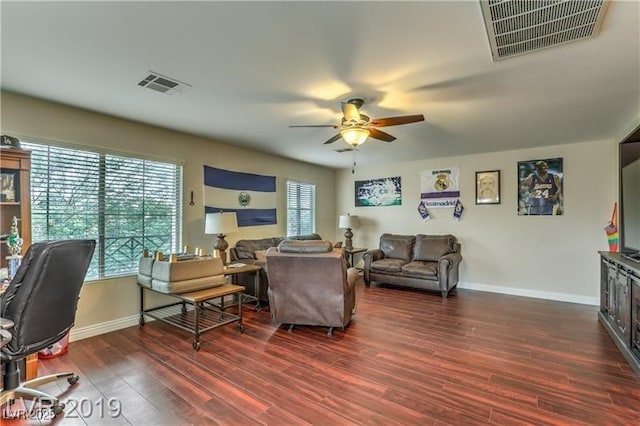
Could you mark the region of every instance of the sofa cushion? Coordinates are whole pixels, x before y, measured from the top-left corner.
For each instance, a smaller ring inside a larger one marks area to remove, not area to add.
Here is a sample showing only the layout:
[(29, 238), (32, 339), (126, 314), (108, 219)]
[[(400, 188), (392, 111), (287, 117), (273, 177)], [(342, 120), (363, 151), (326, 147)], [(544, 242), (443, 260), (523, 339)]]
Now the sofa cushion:
[(435, 278), (437, 275), (438, 263), (434, 261), (412, 261), (402, 266), (402, 275), (404, 276), (418, 278)]
[(414, 245), (415, 243), (415, 237), (406, 235), (383, 234), (380, 238), (380, 244), (379, 248), (383, 252), (385, 257), (388, 258), (402, 259), (408, 262), (412, 259)]
[(270, 247), (278, 245), (281, 240), (280, 238), (266, 238), (262, 239), (254, 239), (240, 240), (236, 242), (235, 248), (238, 259), (256, 259), (255, 252), (259, 250), (266, 250)]
[(320, 235), (316, 233), (311, 233), (313, 234), (308, 234), (295, 236), (287, 237), (287, 239), (296, 240), (320, 240), (322, 239)]
[(147, 287), (151, 287), (152, 275), (152, 269), (154, 262), (154, 257), (141, 257), (139, 260), (139, 267), (137, 277), (137, 281), (138, 283)]
[(372, 272), (389, 273), (400, 273), (402, 270), (402, 266), (409, 262), (404, 260), (395, 258), (384, 258), (371, 263), (370, 269)]
[(333, 245), (330, 241), (304, 240), (284, 240), (278, 245), (278, 250), (283, 253), (327, 253), (333, 251)]
[(167, 261), (154, 261), (152, 268), (152, 278), (166, 282), (181, 281), (214, 276), (224, 274), (224, 268), (220, 258), (206, 257), (172, 263)]
[(225, 275), (215, 275), (211, 276), (175, 281), (166, 281), (154, 278), (152, 281), (152, 288), (159, 292), (170, 294), (176, 294), (194, 291), (221, 286), (226, 284)]
[(426, 235), (418, 234), (415, 240), (415, 244), (413, 254), (413, 259), (420, 261), (436, 261), (441, 257), (447, 254), (455, 251), (455, 237), (451, 235)]

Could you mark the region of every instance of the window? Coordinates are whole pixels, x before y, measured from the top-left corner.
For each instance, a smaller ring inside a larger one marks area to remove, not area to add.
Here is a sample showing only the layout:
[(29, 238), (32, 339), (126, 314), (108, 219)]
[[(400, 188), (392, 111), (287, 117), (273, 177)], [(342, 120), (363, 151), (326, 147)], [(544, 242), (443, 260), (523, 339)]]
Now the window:
[(22, 143), (23, 148), (31, 151), (32, 242), (56, 239), (85, 238), (95, 239), (97, 244), (95, 253), (87, 275), (87, 280), (137, 273), (138, 259), (144, 248), (165, 252), (175, 252), (180, 245), (182, 167), (174, 164), (157, 162), (111, 154), (32, 143)]
[(315, 185), (295, 182), (287, 181), (287, 236), (294, 236), (315, 233)]

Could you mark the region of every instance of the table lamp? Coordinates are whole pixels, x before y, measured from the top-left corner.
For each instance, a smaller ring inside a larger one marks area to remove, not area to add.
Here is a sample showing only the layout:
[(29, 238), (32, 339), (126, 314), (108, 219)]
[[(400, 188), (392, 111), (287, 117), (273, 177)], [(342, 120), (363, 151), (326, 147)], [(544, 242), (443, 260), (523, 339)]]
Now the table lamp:
[(217, 234), (217, 239), (213, 247), (214, 250), (218, 250), (223, 263), (225, 266), (227, 264), (226, 255), (226, 251), (229, 246), (228, 242), (225, 240), (226, 234), (238, 231), (236, 212), (220, 212), (218, 213), (207, 213), (205, 219), (205, 234)]
[(353, 234), (352, 229), (359, 227), (359, 220), (358, 216), (348, 214), (346, 215), (339, 215), (339, 228), (347, 229), (344, 234), (345, 238), (345, 249), (350, 250), (353, 248), (352, 241)]

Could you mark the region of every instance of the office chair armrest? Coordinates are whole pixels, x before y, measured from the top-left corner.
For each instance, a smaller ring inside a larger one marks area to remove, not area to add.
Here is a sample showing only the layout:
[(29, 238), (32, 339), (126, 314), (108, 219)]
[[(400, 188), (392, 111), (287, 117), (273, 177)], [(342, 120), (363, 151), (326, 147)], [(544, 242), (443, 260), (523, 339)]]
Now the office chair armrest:
[(4, 347), (7, 344), (11, 341), (12, 337), (11, 333), (5, 330), (0, 330), (0, 348)]
[(14, 326), (14, 322), (8, 319), (4, 318), (0, 318), (0, 329), (4, 330), (7, 329), (8, 329)]

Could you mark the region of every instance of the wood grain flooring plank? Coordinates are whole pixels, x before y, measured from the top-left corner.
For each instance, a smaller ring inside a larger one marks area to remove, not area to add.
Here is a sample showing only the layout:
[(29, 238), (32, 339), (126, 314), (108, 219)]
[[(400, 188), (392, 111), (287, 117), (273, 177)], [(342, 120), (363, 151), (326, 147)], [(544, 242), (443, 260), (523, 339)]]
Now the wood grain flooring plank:
[[(382, 286), (365, 287), (361, 280), (356, 287), (358, 306), (354, 321), (344, 330), (334, 330), (334, 337), (326, 337), (326, 327), (295, 327), (292, 334), (272, 322), (268, 311), (243, 310), (245, 333), (239, 335), (232, 324), (202, 334), (200, 352), (192, 351), (193, 334), (157, 321), (148, 321), (144, 327), (136, 326), (71, 343), (67, 355), (41, 362), (41, 373), (72, 369), (82, 376), (78, 384), (69, 388), (64, 380), (46, 387), (73, 399), (115, 397), (126, 400), (122, 418), (103, 420), (104, 424), (151, 425), (398, 425), (577, 425), (640, 424), (640, 382), (597, 320), (597, 307), (458, 289), (445, 299), (436, 293)], [(99, 418), (61, 418), (55, 425), (101, 424)], [(30, 422), (13, 420), (2, 423), (21, 426)]]

